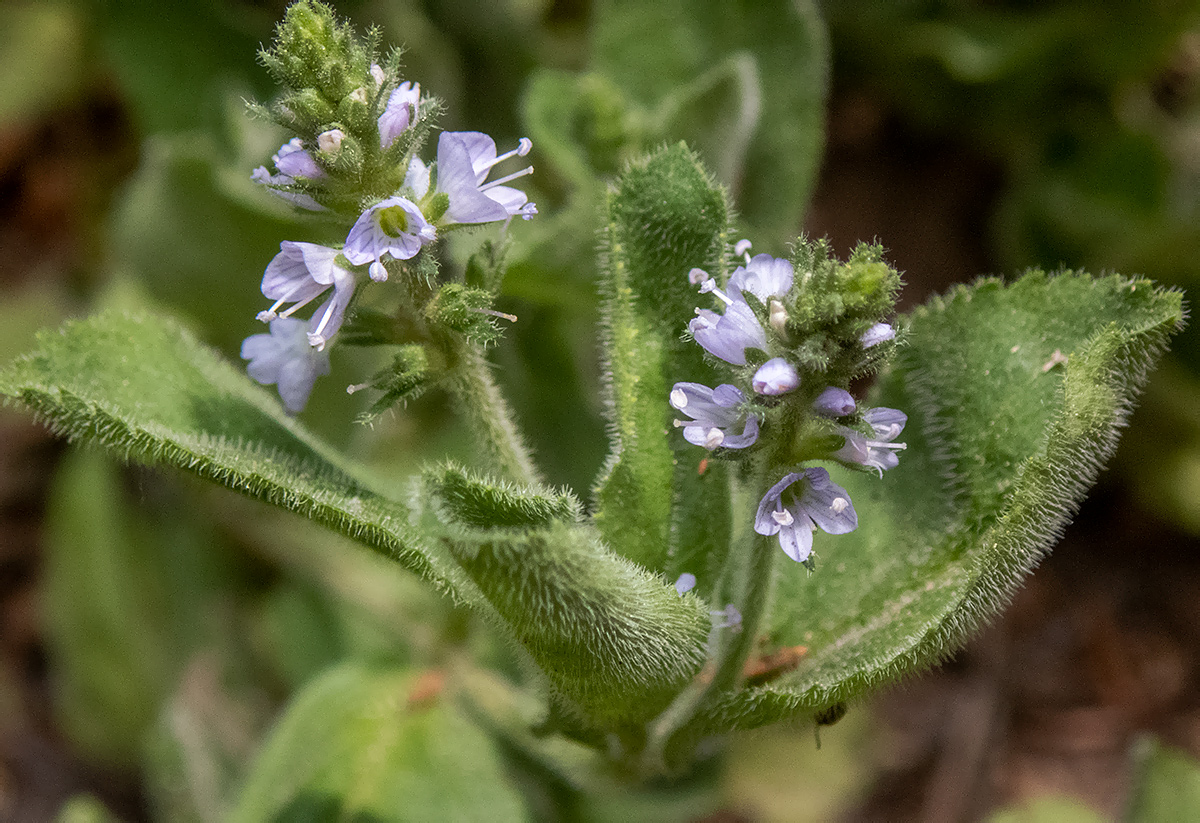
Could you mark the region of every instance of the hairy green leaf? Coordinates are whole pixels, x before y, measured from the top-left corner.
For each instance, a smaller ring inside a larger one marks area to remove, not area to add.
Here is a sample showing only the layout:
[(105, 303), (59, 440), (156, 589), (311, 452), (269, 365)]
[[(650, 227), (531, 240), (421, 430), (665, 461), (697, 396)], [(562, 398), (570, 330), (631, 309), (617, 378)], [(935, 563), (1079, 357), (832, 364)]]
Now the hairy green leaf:
[(715, 376), (700, 347), (681, 338), (698, 302), (698, 294), (686, 275), (693, 266), (720, 277), (725, 268), (727, 209), (722, 191), (710, 181), (691, 152), (681, 145), (663, 150), (625, 173), (609, 200), (605, 271), (603, 279), (605, 348), (614, 449), (607, 472), (598, 485), (596, 521), (605, 539), (615, 550), (649, 568), (675, 574), (687, 570), (702, 578), (709, 562), (716, 567), (728, 545), (728, 487), (725, 467), (715, 463), (705, 470), (700, 457), (672, 429), (672, 410), (667, 399), (675, 381), (692, 381), (715, 385)]
[(449, 468), (425, 475), (425, 490), (433, 505), (426, 519), (454, 525), (446, 535), (453, 554), (497, 612), (506, 631), (518, 640), (544, 673), (557, 694), (595, 723), (622, 724), (645, 720), (659, 710), (694, 676), (704, 659), (704, 641), (710, 625), (705, 605), (695, 596), (682, 597), (660, 578), (608, 550), (592, 528), (575, 522), (576, 506), (573, 498), (540, 496), (466, 476)]
[(1157, 289), (1149, 281), (1068, 273), (1052, 276), (1034, 270), (1010, 285), (990, 278), (932, 301), (905, 320), (909, 334), (894, 369), (880, 381), (877, 404), (903, 409), (910, 416), (899, 467), (878, 478), (868, 474), (841, 472), (836, 479), (849, 490), (859, 515), (859, 530), (836, 538), (818, 535), (816, 574), (789, 565), (779, 576), (770, 628), (771, 645), (804, 648), (798, 665), (771, 683), (729, 699), (720, 714), (737, 725), (752, 726), (828, 707), (947, 656), (982, 622), (995, 614), (1061, 533), (1113, 448), (1145, 375), (1183, 319), (1181, 294)]
[(151, 315), (109, 312), (39, 335), (41, 350), (20, 359), (0, 374), (0, 393), (19, 400), (52, 428), (70, 438), (100, 444), (132, 460), (173, 465), (303, 515), (362, 542), (446, 590), (446, 572), (435, 570), (436, 557), (414, 540), (405, 507), (375, 491), (366, 480), (355, 475), (343, 461), (284, 414), (277, 401), (171, 321)]
[(300, 692), (275, 727), (252, 768), (230, 821), (250, 823), (302, 820), (347, 820), (398, 823), (402, 821), (469, 820), (521, 821), (528, 817), (519, 793), (507, 782), (497, 750), (487, 736), (442, 699), (436, 677), (422, 682), (413, 672), (390, 670), (374, 672), (356, 665), (331, 670)]

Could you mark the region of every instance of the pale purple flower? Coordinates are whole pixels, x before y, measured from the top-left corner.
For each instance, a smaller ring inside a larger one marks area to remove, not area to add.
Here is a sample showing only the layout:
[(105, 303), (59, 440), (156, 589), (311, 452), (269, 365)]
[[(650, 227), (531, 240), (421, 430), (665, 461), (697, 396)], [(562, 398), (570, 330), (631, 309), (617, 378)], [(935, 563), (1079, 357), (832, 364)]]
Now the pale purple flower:
[(305, 322), (294, 318), (279, 317), (271, 321), (270, 332), (249, 337), (242, 344), (241, 357), (249, 361), (247, 371), (251, 378), (263, 385), (275, 384), (286, 409), (290, 414), (297, 414), (304, 408), (317, 377), (330, 373), (329, 353), (314, 349), (309, 343)]
[(731, 603), (720, 610), (714, 610), (709, 612), (712, 628), (715, 630), (727, 628), (736, 633), (741, 631), (743, 619), (741, 612)]
[(794, 366), (782, 358), (773, 358), (765, 363), (757, 370), (752, 379), (752, 387), (755, 392), (762, 395), (777, 396), (793, 390), (799, 386), (800, 380), (798, 372)]
[(384, 254), (390, 254), (394, 259), (401, 260), (410, 259), (418, 253), (423, 245), (436, 239), (436, 230), (425, 218), (416, 204), (403, 197), (396, 196), (383, 200), (364, 212), (350, 230), (343, 252), (346, 258), (354, 265), (361, 265), (380, 260)]
[[(729, 384), (722, 384), (713, 389), (698, 383), (682, 382), (674, 385), (669, 397), (672, 406), (690, 417), (691, 421), (675, 420), (675, 426), (683, 428), (684, 438), (690, 443), (712, 450), (720, 447), (738, 449), (748, 447), (756, 441), (759, 433), (759, 420), (755, 414), (746, 415), (740, 410), (746, 399), (739, 389)], [(740, 424), (742, 434), (733, 433)]]
[[(321, 245), (289, 241), (283, 241), (280, 246), (281, 250), (267, 266), (262, 283), (263, 295), (276, 301), (269, 309), (259, 313), (258, 319), (268, 323), (279, 317), (286, 318), (325, 292), (332, 286), (333, 294), (311, 318), (309, 334), (309, 344), (321, 350), (340, 327), (356, 285), (354, 275), (337, 263), (338, 251)], [(293, 304), (280, 314), (279, 309), (286, 303)]]
[(812, 405), (815, 413), (823, 417), (832, 418), (843, 417), (853, 414), (856, 410), (856, 404), (854, 398), (847, 390), (831, 386), (826, 388), (814, 401)]
[(381, 147), (386, 149), (392, 145), (396, 138), (410, 126), (415, 119), (420, 98), (420, 85), (412, 82), (404, 82), (392, 91), (384, 111), (377, 120)]
[(418, 199), (423, 198), (428, 191), (430, 183), (430, 168), (415, 156), (411, 160), (403, 183), (405, 187), (412, 189)]
[(695, 575), (689, 572), (685, 572), (680, 575), (675, 584), (675, 589), (680, 596), (693, 589), (698, 581)]
[(734, 299), (743, 299), (740, 292), (748, 291), (756, 296), (765, 305), (771, 297), (782, 297), (791, 289), (795, 271), (789, 261), (766, 254), (759, 254), (750, 259), (745, 267), (739, 266), (730, 277), (727, 284), (727, 290)]
[(449, 200), (446, 216), (447, 222), (463, 224), (481, 223), (505, 220), (517, 215), (529, 220), (538, 211), (522, 191), (502, 184), (533, 172), (532, 166), (491, 182), (486, 181), (492, 167), (513, 156), (525, 156), (532, 149), (532, 143), (526, 138), (520, 139), (518, 148), (497, 157), (495, 142), (488, 135), (477, 132), (443, 132), (439, 137), (437, 160), (437, 179), (436, 190), (447, 195)]
[(781, 547), (787, 556), (798, 562), (804, 562), (811, 555), (813, 530), (816, 526), (830, 535), (844, 534), (854, 530), (858, 524), (856, 513), (846, 490), (832, 482), (824, 468), (808, 468), (799, 473), (790, 473), (772, 487), (762, 498), (756, 514), (755, 531), (764, 536), (778, 535)]
[(758, 319), (746, 303), (739, 301), (729, 301), (723, 316), (709, 310), (696, 309), (696, 317), (689, 324), (689, 330), (696, 342), (711, 354), (734, 365), (746, 364), (745, 348), (766, 349), (766, 335)]
[(832, 455), (833, 459), (874, 469), (881, 475), (884, 470), (895, 468), (899, 461), (896, 451), (906, 449), (906, 444), (892, 442), (902, 432), (908, 417), (901, 411), (883, 407), (869, 409), (863, 416), (863, 420), (869, 424), (875, 433), (875, 438), (871, 439), (849, 428), (839, 427), (839, 432), (845, 436), (845, 444)]
[(283, 190), (276, 187), (293, 185), (300, 179), (321, 179), (327, 175), (304, 148), (299, 138), (294, 138), (281, 147), (278, 153), (271, 158), (279, 173), (272, 175), (265, 166), (260, 166), (253, 171), (251, 177), (253, 181), (267, 186), (269, 192), (297, 206), (308, 210), (319, 211), (325, 208), (307, 193)]
[(874, 325), (863, 334), (860, 341), (863, 348), (870, 348), (881, 343), (894, 339), (895, 335), (895, 329), (889, 324), (880, 322)]

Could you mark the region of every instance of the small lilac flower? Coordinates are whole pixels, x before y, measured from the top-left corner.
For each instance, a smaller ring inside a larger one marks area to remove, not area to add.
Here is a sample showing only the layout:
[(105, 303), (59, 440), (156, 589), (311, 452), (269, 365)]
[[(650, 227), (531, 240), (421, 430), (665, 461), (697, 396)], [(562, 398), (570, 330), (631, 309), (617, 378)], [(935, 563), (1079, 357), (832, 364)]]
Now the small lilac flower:
[(824, 468), (808, 468), (798, 473), (790, 473), (773, 486), (763, 497), (756, 512), (755, 531), (764, 536), (778, 535), (781, 547), (790, 558), (803, 563), (811, 554), (813, 531), (815, 526), (832, 535), (844, 534), (854, 530), (858, 524), (857, 515), (846, 490), (832, 482)]
[(446, 194), (450, 200), (446, 215), (448, 222), (463, 224), (481, 223), (505, 220), (517, 215), (529, 220), (537, 212), (536, 207), (521, 190), (501, 185), (532, 172), (532, 166), (491, 182), (485, 182), (492, 167), (511, 157), (528, 155), (533, 143), (526, 138), (520, 139), (518, 148), (499, 156), (492, 138), (480, 132), (443, 132), (439, 137), (437, 160), (437, 191)]
[(279, 172), (292, 178), (322, 179), (326, 174), (303, 146), (300, 138), (294, 138), (281, 147), (279, 151), (272, 159)]
[(672, 406), (692, 418), (691, 422), (676, 420), (675, 425), (682, 428), (686, 442), (712, 450), (720, 447), (738, 449), (745, 448), (756, 442), (759, 432), (759, 420), (755, 414), (746, 415), (741, 434), (732, 434), (743, 418), (739, 410), (746, 398), (738, 388), (728, 384), (722, 384), (713, 389), (698, 383), (682, 382), (674, 385), (669, 398)]
[(765, 305), (770, 298), (783, 296), (790, 290), (794, 277), (793, 265), (785, 259), (775, 258), (767, 254), (759, 254), (752, 258), (745, 267), (739, 266), (729, 278), (727, 289), (735, 299), (743, 299), (740, 292), (748, 291), (756, 296)]
[(436, 239), (436, 230), (425, 218), (418, 207), (406, 198), (396, 196), (384, 200), (371, 207), (361, 215), (349, 232), (343, 253), (352, 264), (361, 265), (380, 260), (384, 254), (390, 254), (394, 259), (401, 260), (410, 259), (418, 253), (423, 245)]
[(408, 128), (416, 117), (420, 96), (420, 85), (412, 82), (404, 82), (392, 91), (384, 111), (378, 118), (378, 129), (381, 147), (385, 149), (389, 148), (398, 136)]
[(826, 388), (814, 401), (812, 405), (814, 412), (822, 417), (835, 418), (851, 415), (856, 411), (856, 404), (852, 395), (844, 389), (830, 386)]
[(692, 590), (695, 586), (697, 582), (695, 575), (689, 572), (685, 572), (680, 575), (675, 584), (675, 588), (678, 594), (682, 596), (687, 592)]
[(752, 379), (752, 387), (755, 392), (762, 395), (775, 396), (784, 394), (798, 387), (800, 380), (797, 369), (783, 358), (773, 358), (765, 363), (757, 370)]
[(845, 444), (831, 456), (834, 459), (875, 469), (882, 477), (882, 471), (897, 467), (899, 460), (894, 451), (905, 449), (907, 444), (891, 442), (902, 432), (908, 417), (898, 410), (882, 407), (869, 409), (862, 417), (875, 431), (876, 439), (868, 439), (858, 432), (841, 426), (838, 431), (845, 436)]
[(323, 206), (306, 193), (282, 190), (274, 187), (294, 185), (298, 179), (320, 179), (326, 176), (324, 171), (304, 148), (299, 138), (294, 138), (281, 147), (272, 160), (279, 173), (273, 176), (265, 166), (260, 166), (252, 172), (251, 179), (255, 182), (265, 185), (272, 194), (290, 202), (299, 207), (314, 211), (325, 210)]
[(428, 191), (430, 184), (430, 168), (415, 156), (411, 160), (403, 183), (405, 187), (412, 189), (418, 199), (423, 198)]
[(884, 323), (877, 323), (865, 332), (862, 336), (860, 341), (863, 348), (870, 348), (881, 343), (894, 339), (895, 335), (894, 329), (890, 324)]
[[(313, 316), (310, 328), (310, 344), (321, 350), (340, 327), (356, 285), (354, 275), (336, 262), (339, 251), (315, 244), (285, 241), (280, 246), (281, 250), (267, 266), (262, 283), (262, 291), (265, 296), (276, 301), (269, 309), (259, 313), (258, 320), (269, 323), (279, 317), (286, 318), (319, 296), (332, 286), (334, 293)], [(284, 312), (278, 313), (284, 303), (293, 303)]]
[(727, 628), (734, 632), (740, 632), (742, 627), (743, 617), (741, 613), (732, 603), (726, 605), (724, 609), (709, 611), (713, 630)]
[(304, 407), (318, 376), (328, 374), (330, 370), (329, 354), (310, 347), (304, 321), (287, 317), (279, 317), (271, 321), (270, 332), (249, 337), (242, 344), (241, 357), (249, 361), (247, 371), (251, 378), (263, 385), (275, 384), (286, 409), (291, 414), (298, 414)]
[(746, 364), (745, 348), (756, 348), (765, 350), (767, 342), (765, 332), (754, 313), (743, 301), (729, 301), (723, 316), (709, 310), (696, 309), (697, 317), (690, 321), (688, 328), (696, 342), (711, 354), (734, 365)]

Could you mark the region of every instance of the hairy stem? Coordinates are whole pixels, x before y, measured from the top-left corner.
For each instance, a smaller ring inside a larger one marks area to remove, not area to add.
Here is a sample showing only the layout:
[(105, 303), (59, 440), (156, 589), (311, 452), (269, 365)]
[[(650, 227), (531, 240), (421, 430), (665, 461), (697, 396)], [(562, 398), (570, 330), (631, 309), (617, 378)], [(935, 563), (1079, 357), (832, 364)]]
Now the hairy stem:
[(508, 478), (522, 485), (536, 485), (542, 482), (529, 450), (517, 429), (508, 406), (492, 376), (489, 364), (478, 346), (462, 341), (454, 344), (454, 366), (449, 386), (457, 401), (457, 408), (470, 425), (479, 446), (495, 468)]

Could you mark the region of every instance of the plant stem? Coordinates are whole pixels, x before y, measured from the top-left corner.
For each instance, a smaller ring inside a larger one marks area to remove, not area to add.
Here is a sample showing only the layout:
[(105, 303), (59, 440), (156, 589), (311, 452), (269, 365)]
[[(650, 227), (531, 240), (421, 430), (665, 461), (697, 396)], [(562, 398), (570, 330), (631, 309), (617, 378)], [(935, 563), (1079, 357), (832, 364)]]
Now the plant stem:
[(542, 481), (528, 448), (517, 429), (508, 406), (492, 376), (488, 362), (479, 347), (466, 341), (459, 341), (453, 345), (454, 365), (449, 386), (457, 401), (457, 409), (465, 417), (481, 447), (496, 469), (510, 479), (522, 485), (537, 485)]
[(668, 748), (674, 737), (690, 723), (703, 708), (740, 683), (746, 660), (753, 650), (759, 627), (765, 614), (771, 589), (772, 570), (778, 551), (773, 541), (757, 535), (752, 528), (754, 511), (759, 499), (756, 490), (761, 487), (761, 471), (754, 471), (748, 481), (731, 478), (734, 532), (731, 536), (732, 548), (712, 605), (733, 604), (742, 614), (740, 630), (714, 627), (709, 636), (709, 660), (702, 671), (648, 727), (647, 741), (642, 757), (642, 769), (650, 775), (668, 770)]

